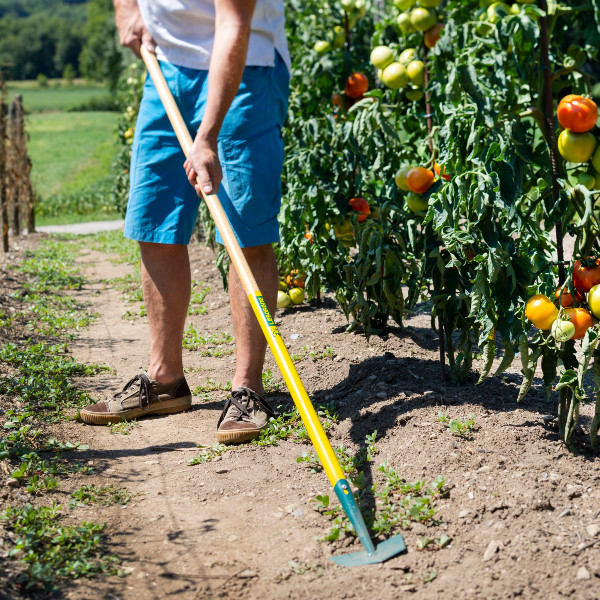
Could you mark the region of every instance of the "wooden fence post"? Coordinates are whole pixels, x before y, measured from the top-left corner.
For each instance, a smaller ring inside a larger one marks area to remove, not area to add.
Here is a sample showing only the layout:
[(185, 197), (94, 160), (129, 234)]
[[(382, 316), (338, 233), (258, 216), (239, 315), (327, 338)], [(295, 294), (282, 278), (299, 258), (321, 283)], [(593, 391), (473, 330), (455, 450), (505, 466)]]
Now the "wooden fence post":
[(9, 249), (8, 226), (7, 191), (7, 159), (6, 136), (6, 97), (7, 95), (5, 83), (2, 80), (0, 91), (0, 216), (2, 231), (2, 247), (5, 254)]

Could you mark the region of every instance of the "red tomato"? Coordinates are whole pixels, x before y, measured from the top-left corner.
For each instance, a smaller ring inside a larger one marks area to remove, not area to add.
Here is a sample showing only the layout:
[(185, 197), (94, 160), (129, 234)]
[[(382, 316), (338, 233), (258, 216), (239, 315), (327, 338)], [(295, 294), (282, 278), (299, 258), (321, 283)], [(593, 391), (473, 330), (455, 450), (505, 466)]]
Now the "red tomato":
[(572, 94), (563, 98), (558, 105), (557, 114), (558, 120), (562, 127), (571, 131), (579, 133), (587, 132), (595, 126), (598, 118), (598, 109), (596, 104), (593, 100), (577, 95)]
[(356, 72), (357, 73), (353, 73), (348, 77), (345, 88), (345, 93), (348, 97), (353, 98), (358, 98), (368, 91), (369, 85), (367, 77), (364, 74)]
[(575, 334), (572, 339), (579, 339), (583, 338), (587, 329), (593, 325), (593, 318), (591, 313), (587, 309), (579, 307), (580, 308), (568, 308), (564, 310), (566, 320), (568, 320), (574, 324), (576, 329)]
[(358, 222), (363, 222), (367, 217), (370, 213), (370, 206), (368, 202), (360, 197), (357, 198), (353, 198), (348, 202), (352, 210), (361, 213), (358, 218)]
[(589, 257), (585, 259), (576, 261), (574, 264), (573, 273), (573, 282), (575, 287), (579, 292), (586, 293), (596, 284), (600, 283), (600, 259)]

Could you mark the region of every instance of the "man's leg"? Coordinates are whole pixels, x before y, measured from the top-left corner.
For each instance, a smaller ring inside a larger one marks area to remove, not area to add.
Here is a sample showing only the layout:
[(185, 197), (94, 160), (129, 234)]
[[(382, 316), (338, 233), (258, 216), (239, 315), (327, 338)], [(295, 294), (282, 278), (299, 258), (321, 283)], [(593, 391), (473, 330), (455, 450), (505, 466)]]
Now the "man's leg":
[(150, 378), (163, 383), (175, 381), (183, 376), (182, 351), (182, 344), (185, 322), (190, 299), (191, 281), (189, 259), (187, 246), (140, 242), (141, 256), (141, 269), (143, 293), (150, 326), (151, 346), (148, 374)]
[[(231, 265), (229, 277), (229, 287), (230, 305), (236, 345), (236, 369), (231, 388), (246, 387), (260, 394), (264, 393), (262, 381), (262, 372), (267, 342), (235, 270)], [(271, 314), (274, 315), (276, 307), (278, 284), (278, 271), (274, 252), (271, 244), (243, 248), (243, 252)]]

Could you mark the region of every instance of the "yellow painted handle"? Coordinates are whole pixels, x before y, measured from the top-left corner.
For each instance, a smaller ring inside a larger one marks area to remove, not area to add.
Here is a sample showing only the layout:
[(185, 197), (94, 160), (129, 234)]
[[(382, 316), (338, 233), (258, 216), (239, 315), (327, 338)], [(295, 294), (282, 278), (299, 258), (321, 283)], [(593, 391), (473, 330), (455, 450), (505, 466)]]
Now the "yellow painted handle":
[[(220, 202), (216, 194), (207, 195), (201, 192), (219, 232), (253, 309), (312, 442), (332, 486), (345, 477), (314, 408), (300, 379), (278, 330), (273, 320)], [(192, 146), (192, 138), (163, 75), (155, 55), (142, 46), (141, 53), (157, 91), (184, 153), (187, 158)]]

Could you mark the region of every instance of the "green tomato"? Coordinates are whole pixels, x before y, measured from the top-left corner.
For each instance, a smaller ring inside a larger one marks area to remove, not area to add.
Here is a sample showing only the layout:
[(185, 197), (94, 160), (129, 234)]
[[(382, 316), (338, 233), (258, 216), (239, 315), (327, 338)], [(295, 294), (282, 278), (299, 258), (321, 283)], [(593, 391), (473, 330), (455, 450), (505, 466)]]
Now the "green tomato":
[(416, 213), (421, 212), (425, 212), (428, 207), (428, 200), (420, 195), (413, 192), (410, 192), (406, 197), (407, 205), (410, 210)]
[(587, 299), (589, 308), (592, 313), (596, 318), (600, 318), (600, 283), (592, 287), (588, 293)]
[(593, 135), (589, 132), (583, 133), (576, 133), (569, 130), (563, 130), (558, 137), (558, 150), (565, 161), (575, 163), (583, 163), (588, 162), (594, 153), (596, 146), (596, 141)]
[(435, 8), (440, 5), (442, 0), (419, 0), (419, 5), (426, 8)]
[(422, 61), (418, 60), (414, 60), (409, 63), (406, 68), (408, 75), (412, 84), (417, 87), (422, 87), (424, 84), (425, 69), (425, 65)]
[(416, 0), (393, 0), (393, 3), (395, 7), (402, 11), (404, 11), (413, 8), (416, 2)]
[(305, 298), (304, 291), (302, 288), (291, 288), (288, 293), (290, 299), (293, 304), (299, 304), (303, 302)]
[(574, 324), (568, 320), (556, 319), (552, 325), (551, 331), (553, 336), (557, 342), (565, 342), (571, 339), (575, 335), (576, 329)]
[(372, 51), (370, 55), (370, 62), (378, 69), (383, 69), (393, 62), (394, 58), (394, 54), (391, 48), (387, 46), (376, 46)]
[(397, 18), (397, 24), (402, 33), (407, 35), (415, 31), (415, 30), (411, 22), (409, 14), (405, 13), (400, 13)]
[(577, 177), (577, 182), (585, 187), (589, 190), (593, 190), (596, 183), (596, 179), (594, 175), (587, 173), (579, 173)]
[(600, 173), (600, 147), (595, 150), (595, 151), (592, 156), (591, 162), (593, 167), (596, 172), (596, 173)]
[(404, 66), (406, 66), (412, 61), (417, 59), (418, 55), (416, 49), (412, 48), (407, 48), (399, 55), (398, 62)]
[(406, 178), (408, 171), (413, 167), (409, 166), (402, 166), (397, 172), (395, 176), (395, 182), (398, 187), (403, 190), (408, 191), (410, 190), (406, 184)]
[(380, 77), (381, 81), (388, 87), (392, 89), (397, 89), (405, 87), (409, 81), (409, 76), (405, 68), (399, 62), (391, 62), (383, 71)]
[(291, 305), (291, 300), (289, 296), (285, 292), (280, 290), (279, 292), (278, 290), (277, 301), (277, 308), (285, 308)]
[(418, 101), (422, 99), (424, 95), (424, 94), (423, 90), (419, 88), (411, 87), (405, 93), (408, 100), (414, 101)]
[(419, 7), (412, 10), (410, 14), (410, 19), (411, 23), (416, 30), (424, 32), (434, 26), (437, 22), (437, 16), (435, 11), (431, 9)]
[(343, 48), (345, 44), (346, 40), (346, 33), (344, 27), (338, 25), (334, 27), (333, 34), (333, 40), (332, 44), (334, 48), (339, 49)]
[(321, 56), (326, 54), (331, 51), (331, 45), (328, 41), (320, 40), (315, 43), (313, 49)]

